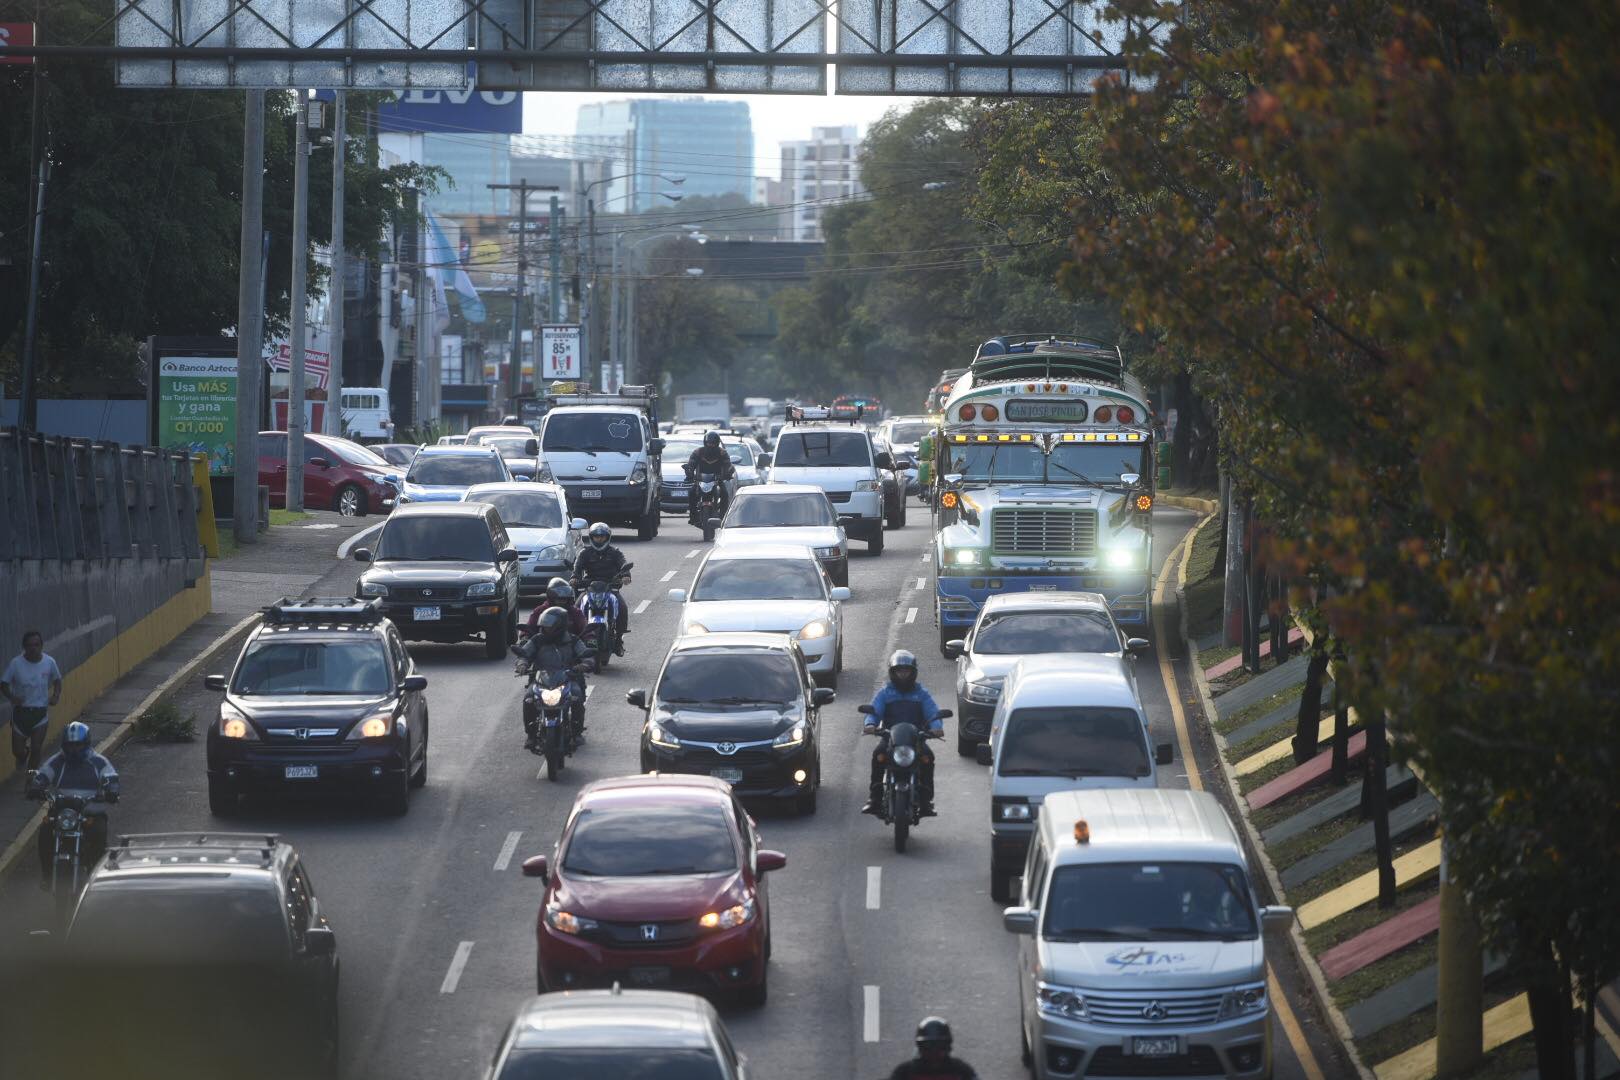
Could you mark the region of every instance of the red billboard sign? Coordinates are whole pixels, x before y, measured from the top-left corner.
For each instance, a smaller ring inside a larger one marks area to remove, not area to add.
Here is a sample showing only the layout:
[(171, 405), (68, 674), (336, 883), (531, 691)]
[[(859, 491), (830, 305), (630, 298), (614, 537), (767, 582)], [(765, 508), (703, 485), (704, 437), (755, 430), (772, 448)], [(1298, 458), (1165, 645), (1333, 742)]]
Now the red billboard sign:
[(18, 46), (33, 46), (35, 42), (35, 24), (30, 23), (0, 23), (0, 65), (9, 64), (35, 64), (35, 58), (31, 56), (8, 55), (8, 50)]

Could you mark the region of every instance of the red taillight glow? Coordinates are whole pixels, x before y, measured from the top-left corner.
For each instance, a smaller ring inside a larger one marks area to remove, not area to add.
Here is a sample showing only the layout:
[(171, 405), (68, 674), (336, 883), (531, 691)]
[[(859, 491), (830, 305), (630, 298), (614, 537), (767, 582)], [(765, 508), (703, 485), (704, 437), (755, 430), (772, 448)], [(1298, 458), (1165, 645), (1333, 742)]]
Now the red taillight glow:
[(987, 404), (980, 409), (980, 419), (987, 421), (996, 421), (999, 417), (999, 412), (995, 406)]
[(1133, 423), (1135, 418), (1134, 411), (1130, 406), (1121, 405), (1116, 408), (1115, 413), (1117, 420), (1120, 424), (1129, 424)]
[(962, 405), (959, 409), (959, 419), (965, 421), (970, 421), (976, 418), (976, 406), (970, 403)]
[(1105, 423), (1109, 422), (1112, 416), (1112, 410), (1108, 405), (1098, 406), (1093, 415), (1094, 420), (1099, 423)]

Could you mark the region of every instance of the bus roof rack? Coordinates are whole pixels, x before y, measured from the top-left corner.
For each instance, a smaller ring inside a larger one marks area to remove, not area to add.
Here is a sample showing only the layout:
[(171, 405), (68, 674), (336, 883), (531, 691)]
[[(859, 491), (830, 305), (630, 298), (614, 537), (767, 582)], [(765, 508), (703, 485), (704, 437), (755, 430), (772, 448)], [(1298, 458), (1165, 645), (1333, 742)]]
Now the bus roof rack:
[(992, 380), (1040, 379), (1068, 379), (1104, 382), (1121, 386), (1125, 380), (1123, 358), (1117, 346), (1049, 334), (1045, 335), (1008, 335), (991, 339), (980, 345), (970, 370), (976, 384)]
[(264, 624), (280, 625), (345, 623), (359, 625), (373, 625), (384, 618), (380, 598), (339, 597), (312, 597), (305, 599), (285, 597), (263, 608)]

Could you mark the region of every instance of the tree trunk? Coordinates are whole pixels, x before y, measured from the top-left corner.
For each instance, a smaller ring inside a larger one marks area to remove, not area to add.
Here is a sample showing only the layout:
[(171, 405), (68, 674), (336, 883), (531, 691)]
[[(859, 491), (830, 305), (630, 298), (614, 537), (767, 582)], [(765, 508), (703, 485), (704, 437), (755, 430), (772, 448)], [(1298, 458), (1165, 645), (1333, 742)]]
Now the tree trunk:
[(1245, 605), (1246, 558), (1244, 538), (1246, 514), (1241, 493), (1235, 484), (1228, 480), (1227, 521), (1224, 561), (1223, 642), (1226, 646), (1246, 646), (1244, 635), (1246, 622)]
[(1307, 669), (1305, 682), (1297, 714), (1296, 733), (1293, 739), (1293, 752), (1296, 763), (1303, 764), (1317, 754), (1320, 722), (1323, 676), (1327, 668), (1329, 659), (1325, 644), (1326, 635), (1318, 633)]
[(1215, 556), (1215, 565), (1225, 569), (1231, 511), (1231, 486), (1229, 476), (1222, 469), (1217, 482), (1220, 521), (1218, 525), (1217, 548)]
[(1370, 811), (1373, 823), (1379, 888), (1379, 907), (1388, 909), (1396, 903), (1396, 883), (1389, 823), (1389, 810), (1386, 783), (1387, 750), (1385, 724), (1381, 717), (1367, 725), (1366, 782), (1370, 790)]
[(1525, 976), (1537, 1058), (1537, 1071), (1541, 1080), (1575, 1080), (1575, 1066), (1569, 972), (1554, 956), (1550, 943), (1536, 943), (1526, 950)]
[(1341, 685), (1344, 656), (1341, 652), (1334, 657), (1340, 668), (1335, 674), (1333, 693), (1335, 720), (1332, 747), (1332, 767), (1331, 778), (1334, 785), (1342, 787), (1347, 781), (1349, 711), (1348, 700)]
[(1268, 574), (1267, 579), (1270, 602), (1268, 609), (1270, 652), (1274, 666), (1279, 665), (1288, 658), (1288, 636), (1290, 616), (1287, 600), (1287, 585), (1281, 575)]
[(1245, 544), (1246, 571), (1245, 578), (1245, 594), (1244, 667), (1252, 673), (1258, 674), (1261, 669), (1259, 622), (1265, 595), (1265, 582), (1264, 565), (1259, 552), (1258, 528), (1252, 502), (1245, 506), (1246, 529)]

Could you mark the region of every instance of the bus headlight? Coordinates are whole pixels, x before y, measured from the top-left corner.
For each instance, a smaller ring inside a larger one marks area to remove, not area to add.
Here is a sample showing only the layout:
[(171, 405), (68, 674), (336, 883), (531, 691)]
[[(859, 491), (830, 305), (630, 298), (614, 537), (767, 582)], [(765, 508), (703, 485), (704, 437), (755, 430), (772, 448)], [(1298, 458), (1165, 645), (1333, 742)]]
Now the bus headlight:
[(1116, 548), (1108, 550), (1106, 558), (1108, 567), (1112, 569), (1134, 569), (1139, 567), (1139, 549), (1129, 548)]

